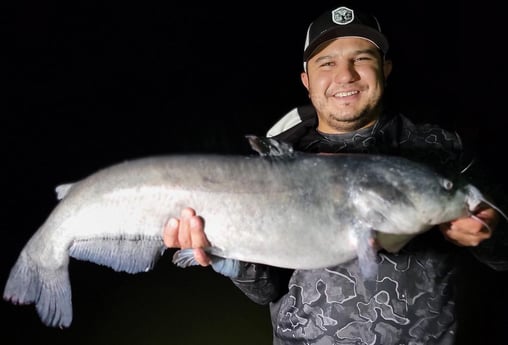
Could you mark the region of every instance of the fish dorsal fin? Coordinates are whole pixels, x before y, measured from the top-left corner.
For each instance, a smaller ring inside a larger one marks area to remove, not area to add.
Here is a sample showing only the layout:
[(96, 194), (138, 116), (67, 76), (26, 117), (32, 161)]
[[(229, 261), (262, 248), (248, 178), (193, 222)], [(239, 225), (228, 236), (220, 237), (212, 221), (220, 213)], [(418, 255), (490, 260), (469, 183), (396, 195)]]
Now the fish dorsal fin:
[(261, 137), (253, 135), (247, 135), (246, 138), (247, 138), (252, 149), (264, 157), (291, 158), (295, 156), (295, 153), (291, 145), (285, 142), (279, 141), (275, 139), (265, 137)]
[(55, 189), (55, 191), (57, 195), (57, 199), (60, 200), (61, 200), (66, 196), (73, 185), (73, 183), (66, 183), (68, 184), (64, 184), (58, 185)]

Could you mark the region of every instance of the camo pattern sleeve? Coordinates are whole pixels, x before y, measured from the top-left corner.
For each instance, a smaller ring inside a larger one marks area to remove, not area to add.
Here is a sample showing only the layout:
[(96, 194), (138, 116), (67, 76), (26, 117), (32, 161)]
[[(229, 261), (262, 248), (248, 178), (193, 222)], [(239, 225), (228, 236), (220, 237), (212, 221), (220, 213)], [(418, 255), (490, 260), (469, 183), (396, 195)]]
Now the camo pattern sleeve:
[(278, 299), (282, 295), (287, 292), (287, 283), (292, 272), (292, 270), (285, 269), (258, 264), (241, 262), (240, 274), (235, 278), (231, 279), (234, 284), (250, 299), (256, 303), (263, 305), (269, 304), (271, 302)]

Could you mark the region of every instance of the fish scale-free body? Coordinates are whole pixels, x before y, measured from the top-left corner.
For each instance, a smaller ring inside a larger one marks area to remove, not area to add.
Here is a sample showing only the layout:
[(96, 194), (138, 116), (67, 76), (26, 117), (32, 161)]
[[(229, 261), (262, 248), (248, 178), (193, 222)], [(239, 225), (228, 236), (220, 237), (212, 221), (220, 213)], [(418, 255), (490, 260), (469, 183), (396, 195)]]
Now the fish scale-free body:
[[(72, 320), (72, 307), (68, 265), (70, 257), (111, 267), (115, 270), (136, 273), (151, 270), (164, 251), (162, 232), (164, 225), (170, 217), (177, 217), (182, 208), (191, 206), (206, 220), (205, 232), (212, 246), (206, 249), (218, 262), (232, 259), (297, 269), (310, 269), (334, 266), (358, 256), (362, 265), (375, 267), (372, 244), (373, 232), (378, 230), (377, 241), (387, 251), (397, 251), (415, 235), (437, 224), (468, 215), (484, 198), (472, 185), (456, 186), (422, 165), (398, 157), (355, 154), (321, 155), (282, 152), (276, 157), (221, 155), (177, 155), (144, 158), (125, 162), (103, 169), (76, 183), (57, 187), (60, 202), (23, 249), (9, 276), (4, 292), (4, 298), (15, 303), (34, 303), (43, 322), (49, 326), (68, 327)], [(186, 250), (175, 254), (175, 263), (184, 267), (195, 263)], [(215, 269), (224, 274), (229, 268), (214, 264)]]

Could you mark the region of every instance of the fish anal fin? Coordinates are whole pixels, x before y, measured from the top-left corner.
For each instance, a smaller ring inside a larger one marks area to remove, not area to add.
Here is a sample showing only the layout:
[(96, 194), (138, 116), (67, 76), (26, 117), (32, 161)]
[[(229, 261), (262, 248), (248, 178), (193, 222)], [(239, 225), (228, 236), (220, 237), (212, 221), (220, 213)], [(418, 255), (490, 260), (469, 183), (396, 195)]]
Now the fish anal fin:
[(136, 236), (131, 237), (125, 236), (117, 238), (101, 238), (83, 239), (74, 241), (69, 250), (69, 255), (74, 258), (80, 260), (88, 261), (109, 267), (116, 271), (128, 272), (132, 274), (151, 270), (166, 249), (160, 237)]

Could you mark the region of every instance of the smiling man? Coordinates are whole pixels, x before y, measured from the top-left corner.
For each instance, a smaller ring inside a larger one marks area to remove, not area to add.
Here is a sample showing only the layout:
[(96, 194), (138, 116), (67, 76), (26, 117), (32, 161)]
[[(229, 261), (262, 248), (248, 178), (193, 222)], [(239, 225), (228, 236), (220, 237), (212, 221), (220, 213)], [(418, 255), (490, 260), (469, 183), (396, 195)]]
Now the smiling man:
[[(241, 263), (242, 271), (233, 281), (250, 299), (261, 304), (270, 304), (274, 344), (366, 344), (370, 345), (423, 344), (454, 345), (458, 325), (455, 308), (455, 281), (460, 259), (472, 253), (484, 264), (498, 270), (508, 270), (506, 222), (501, 222), (499, 213), (487, 205), (483, 205), (474, 215), (437, 226), (431, 230), (414, 238), (398, 253), (378, 252), (379, 269), (376, 277), (363, 279), (357, 259), (340, 265), (316, 270), (288, 270), (252, 263)], [(311, 104), (295, 108), (283, 117), (268, 131), (267, 136), (291, 143), (296, 150), (319, 153), (378, 153), (402, 156), (428, 164), (440, 171), (460, 171), (469, 163), (461, 161), (464, 151), (459, 136), (433, 124), (417, 124), (402, 114), (385, 109), (382, 102), (387, 80), (393, 65), (387, 58), (388, 42), (375, 16), (346, 6), (339, 6), (321, 14), (309, 27), (304, 45), (302, 83), (308, 91)], [(209, 260), (202, 248), (209, 245), (204, 232), (204, 223), (194, 209), (183, 209), (180, 219), (169, 220), (164, 233), (165, 244), (169, 247), (195, 248), (195, 258), (201, 265), (208, 266)]]

